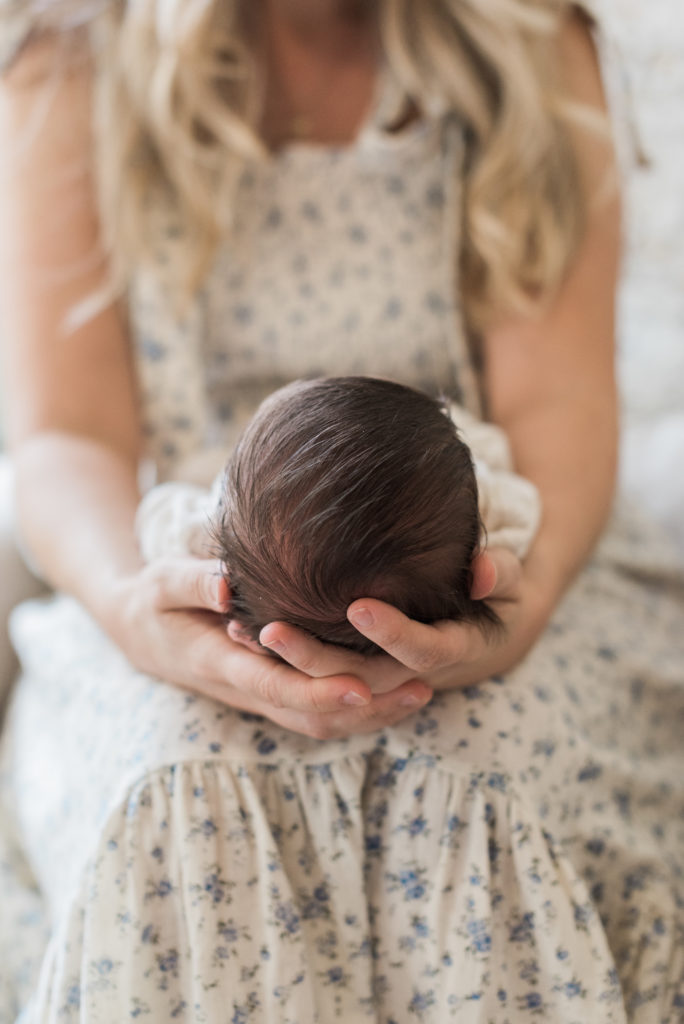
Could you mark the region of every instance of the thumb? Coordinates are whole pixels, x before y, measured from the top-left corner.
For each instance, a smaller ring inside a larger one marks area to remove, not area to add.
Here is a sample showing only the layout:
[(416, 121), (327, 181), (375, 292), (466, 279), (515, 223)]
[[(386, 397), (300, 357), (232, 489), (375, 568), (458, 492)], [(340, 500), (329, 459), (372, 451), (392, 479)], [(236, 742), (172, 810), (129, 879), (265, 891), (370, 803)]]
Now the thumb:
[(226, 611), (230, 598), (230, 592), (221, 561), (215, 560), (186, 559), (173, 559), (150, 564), (149, 568), (154, 576), (157, 589), (156, 603), (160, 610), (200, 609), (220, 613)]
[(508, 549), (501, 547), (494, 547), (476, 556), (472, 564), (472, 572), (473, 580), (471, 588), (471, 597), (475, 600), (490, 598), (504, 599), (513, 596), (519, 587), (522, 574), (522, 564), (516, 555)]

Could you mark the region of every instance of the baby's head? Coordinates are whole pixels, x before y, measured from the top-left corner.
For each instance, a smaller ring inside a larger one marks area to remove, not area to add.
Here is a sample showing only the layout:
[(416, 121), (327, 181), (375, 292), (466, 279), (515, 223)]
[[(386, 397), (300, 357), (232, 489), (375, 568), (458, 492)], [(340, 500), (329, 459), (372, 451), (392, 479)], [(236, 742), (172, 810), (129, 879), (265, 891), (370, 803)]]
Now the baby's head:
[(365, 377), (342, 377), (295, 382), (268, 396), (249, 423), (227, 465), (218, 521), (214, 530), (232, 594), (230, 614), (254, 639), (269, 621), (287, 621), (326, 641), (367, 653), (379, 650), (348, 622), (345, 610), (354, 599), (371, 596), (390, 603), (421, 622), (451, 619), (494, 623), (498, 617), (483, 603), (470, 599), (471, 563), (479, 547), (481, 529), (476, 482), (470, 453), (441, 405), (427, 395), (391, 381)]

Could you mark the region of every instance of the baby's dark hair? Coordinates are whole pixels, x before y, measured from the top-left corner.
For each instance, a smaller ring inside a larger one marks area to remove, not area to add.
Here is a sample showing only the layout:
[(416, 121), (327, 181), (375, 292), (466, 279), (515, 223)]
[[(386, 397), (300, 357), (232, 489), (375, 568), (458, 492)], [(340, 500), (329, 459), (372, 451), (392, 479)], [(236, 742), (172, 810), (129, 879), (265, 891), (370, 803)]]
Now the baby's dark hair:
[(232, 596), (229, 613), (255, 640), (263, 626), (272, 621), (287, 621), (323, 640), (369, 654), (379, 649), (348, 622), (345, 609), (358, 597), (372, 597), (391, 603), (412, 618), (424, 622), (449, 619), (498, 624), (498, 617), (485, 603), (470, 598), (471, 564), (480, 542), (481, 527), (476, 481), (470, 452), (440, 403), (424, 393), (387, 380), (367, 377), (343, 377), (294, 382), (266, 398), (242, 435), (226, 469), (221, 505), (214, 531)]

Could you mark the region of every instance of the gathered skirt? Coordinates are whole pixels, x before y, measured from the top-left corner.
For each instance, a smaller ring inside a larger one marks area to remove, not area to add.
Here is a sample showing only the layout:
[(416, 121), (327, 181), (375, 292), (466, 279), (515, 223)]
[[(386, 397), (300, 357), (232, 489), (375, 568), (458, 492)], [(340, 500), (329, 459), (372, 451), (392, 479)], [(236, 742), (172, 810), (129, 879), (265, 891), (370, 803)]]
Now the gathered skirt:
[(12, 634), (23, 666), (6, 719), (0, 765), (0, 1022), (225, 1021), (234, 1024), (326, 1024), (330, 1022), (523, 1022), (675, 1024), (684, 1020), (684, 586), (665, 543), (642, 523), (615, 518), (597, 551), (566, 597), (534, 650), (515, 671), (468, 690), (439, 693), (427, 707), (393, 728), (341, 741), (314, 741), (136, 672), (76, 603), (63, 595), (23, 604), (13, 615)]

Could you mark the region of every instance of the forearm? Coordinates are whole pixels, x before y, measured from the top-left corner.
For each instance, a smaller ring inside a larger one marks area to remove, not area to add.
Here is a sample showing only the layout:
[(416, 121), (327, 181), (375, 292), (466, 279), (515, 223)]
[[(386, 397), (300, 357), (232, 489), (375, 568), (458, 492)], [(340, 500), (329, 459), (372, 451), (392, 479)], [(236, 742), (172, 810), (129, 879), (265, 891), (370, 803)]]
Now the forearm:
[(135, 461), (103, 443), (65, 432), (45, 431), (25, 440), (12, 453), (16, 468), (19, 524), (22, 538), (41, 572), (50, 584), (77, 597), (106, 628), (107, 622), (107, 595), (116, 581), (140, 568), (141, 563), (133, 530), (138, 493)]
[(538, 615), (545, 620), (590, 554), (610, 512), (615, 480), (617, 444), (616, 397), (614, 386), (601, 396), (583, 396), (580, 392), (557, 398), (556, 402), (544, 402), (539, 409), (531, 409), (509, 425), (509, 433), (518, 471), (537, 486), (541, 495), (542, 517), (539, 531), (525, 562), (525, 576), (533, 593), (539, 596)]
[(542, 518), (539, 533), (526, 559), (524, 578), (530, 582), (542, 626), (589, 554), (609, 513), (615, 478), (617, 441), (617, 396), (613, 348), (614, 326), (612, 295), (616, 273), (619, 235), (616, 203), (603, 211), (604, 229), (591, 232), (579, 262), (550, 312), (537, 321), (507, 324), (489, 335), (485, 381), (492, 419), (504, 429), (510, 441), (515, 470), (536, 485), (540, 493)]

